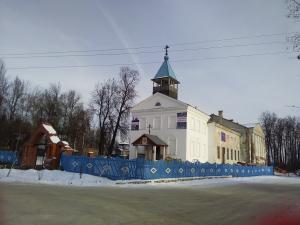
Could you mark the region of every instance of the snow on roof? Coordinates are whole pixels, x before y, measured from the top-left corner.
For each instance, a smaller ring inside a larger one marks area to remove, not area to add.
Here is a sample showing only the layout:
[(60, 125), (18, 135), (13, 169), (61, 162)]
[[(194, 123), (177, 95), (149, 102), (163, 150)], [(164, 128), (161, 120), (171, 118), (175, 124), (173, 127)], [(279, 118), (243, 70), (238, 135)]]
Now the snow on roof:
[(129, 143), (127, 142), (120, 142), (119, 145), (129, 145)]
[(59, 141), (60, 143), (60, 141), (59, 137), (55, 135), (56, 136), (50, 136), (50, 140), (55, 144), (57, 144)]
[(258, 123), (246, 123), (248, 124), (244, 124), (242, 125), (248, 128), (252, 128), (255, 127)]
[(41, 125), (50, 133), (48, 134), (56, 134), (56, 132), (54, 128), (50, 125), (44, 124)]
[(69, 146), (69, 143), (66, 141), (61, 141), (64, 145)]

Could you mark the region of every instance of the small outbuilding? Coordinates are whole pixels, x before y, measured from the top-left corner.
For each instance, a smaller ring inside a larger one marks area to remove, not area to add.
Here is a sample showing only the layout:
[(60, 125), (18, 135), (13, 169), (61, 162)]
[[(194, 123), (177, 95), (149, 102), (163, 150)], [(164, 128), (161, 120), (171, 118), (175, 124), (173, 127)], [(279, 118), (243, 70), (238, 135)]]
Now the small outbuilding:
[(52, 125), (45, 123), (40, 123), (36, 130), (33, 133), (28, 141), (24, 145), (21, 154), (21, 168), (35, 168), (39, 166), (44, 167), (50, 169), (55, 169), (59, 167), (60, 158), (62, 153), (72, 155), (74, 151), (69, 145), (67, 141), (61, 141)]
[[(148, 160), (158, 160), (163, 159), (163, 161), (166, 157), (166, 153), (168, 145), (156, 135), (146, 134), (142, 134), (139, 138), (135, 140), (132, 144), (136, 148), (129, 153), (134, 154), (133, 158), (144, 158)], [(142, 147), (142, 149), (139, 148)]]

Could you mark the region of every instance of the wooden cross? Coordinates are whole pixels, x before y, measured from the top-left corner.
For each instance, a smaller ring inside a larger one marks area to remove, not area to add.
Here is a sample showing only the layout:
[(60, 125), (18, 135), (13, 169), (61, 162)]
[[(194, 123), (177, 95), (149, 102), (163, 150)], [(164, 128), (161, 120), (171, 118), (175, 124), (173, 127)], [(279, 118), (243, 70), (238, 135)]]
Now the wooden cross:
[(148, 128), (149, 135), (151, 133), (150, 129), (153, 127), (149, 124), (147, 128)]

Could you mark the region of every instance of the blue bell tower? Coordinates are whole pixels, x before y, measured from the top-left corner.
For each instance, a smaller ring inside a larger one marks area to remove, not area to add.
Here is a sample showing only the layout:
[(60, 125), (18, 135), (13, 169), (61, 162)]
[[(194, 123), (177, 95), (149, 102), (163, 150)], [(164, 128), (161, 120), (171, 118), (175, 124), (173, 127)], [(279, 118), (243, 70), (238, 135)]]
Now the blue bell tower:
[(153, 84), (153, 94), (154, 94), (158, 92), (178, 100), (178, 84), (180, 84), (180, 83), (177, 79), (169, 63), (168, 49), (169, 47), (167, 44), (165, 47), (165, 52), (164, 61), (153, 79), (152, 78)]

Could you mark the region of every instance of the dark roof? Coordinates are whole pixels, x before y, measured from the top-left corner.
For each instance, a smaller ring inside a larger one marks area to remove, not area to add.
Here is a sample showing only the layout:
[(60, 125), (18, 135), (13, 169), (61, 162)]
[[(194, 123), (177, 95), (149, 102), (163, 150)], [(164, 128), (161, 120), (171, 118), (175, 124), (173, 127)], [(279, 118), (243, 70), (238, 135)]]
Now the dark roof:
[(144, 134), (141, 136), (132, 143), (133, 144), (137, 142), (137, 141), (143, 137), (147, 137), (151, 142), (153, 142), (154, 145), (159, 146), (169, 146), (166, 143), (157, 136), (149, 134)]
[(240, 124), (233, 121), (234, 120), (227, 119), (223, 117), (213, 114), (211, 114), (208, 123), (215, 122), (219, 124), (229, 128), (237, 132), (242, 132), (246, 131), (247, 127), (244, 126)]

